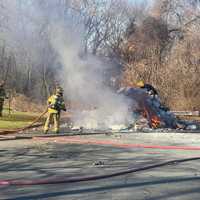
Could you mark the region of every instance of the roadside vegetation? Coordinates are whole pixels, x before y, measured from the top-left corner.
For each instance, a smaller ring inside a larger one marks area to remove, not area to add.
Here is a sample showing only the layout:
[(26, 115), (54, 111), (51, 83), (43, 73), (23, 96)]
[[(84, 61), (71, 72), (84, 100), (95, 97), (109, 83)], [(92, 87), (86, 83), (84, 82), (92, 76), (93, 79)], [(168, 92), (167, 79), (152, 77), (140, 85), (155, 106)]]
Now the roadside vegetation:
[[(3, 117), (0, 118), (0, 130), (4, 130), (3, 129), (7, 130), (11, 129), (22, 128), (28, 125), (37, 118), (39, 114), (38, 113), (28, 112), (12, 111), (14, 110), (10, 111), (8, 110), (10, 109), (6, 108), (3, 111)], [(42, 122), (43, 120), (44, 119), (39, 120)]]

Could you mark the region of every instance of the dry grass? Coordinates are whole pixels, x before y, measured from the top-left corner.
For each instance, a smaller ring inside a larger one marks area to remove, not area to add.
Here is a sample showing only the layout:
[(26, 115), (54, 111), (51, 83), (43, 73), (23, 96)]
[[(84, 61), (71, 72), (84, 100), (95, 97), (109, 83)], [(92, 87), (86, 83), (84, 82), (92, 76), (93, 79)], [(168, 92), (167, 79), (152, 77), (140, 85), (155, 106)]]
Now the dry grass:
[[(41, 112), (45, 109), (45, 105), (40, 104), (42, 103), (36, 102), (30, 98), (27, 97), (21, 94), (16, 94), (11, 100), (11, 109), (16, 111), (29, 112), (36, 112), (40, 113)], [(8, 101), (6, 101), (6, 106), (8, 106)]]

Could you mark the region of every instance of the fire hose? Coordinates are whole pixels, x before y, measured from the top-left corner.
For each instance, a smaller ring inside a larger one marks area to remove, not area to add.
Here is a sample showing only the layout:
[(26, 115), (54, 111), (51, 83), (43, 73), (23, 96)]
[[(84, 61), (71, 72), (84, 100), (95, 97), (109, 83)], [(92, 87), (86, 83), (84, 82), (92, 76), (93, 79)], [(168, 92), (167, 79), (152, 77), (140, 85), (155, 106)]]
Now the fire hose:
[(80, 177), (64, 178), (63, 177), (57, 178), (59, 177), (46, 179), (32, 180), (0, 180), (0, 186), (25, 186), (36, 185), (55, 184), (72, 183), (88, 181), (93, 181), (97, 180), (110, 178), (138, 172), (147, 170), (161, 167), (169, 165), (173, 165), (185, 162), (200, 160), (200, 157), (192, 157), (194, 158), (179, 159), (168, 161), (157, 164), (147, 166), (139, 168), (133, 168), (117, 172), (103, 175), (89, 176)]
[(9, 130), (4, 130), (0, 132), (0, 134), (6, 134), (15, 133), (29, 129), (34, 127), (35, 123), (36, 123), (46, 114), (48, 110), (46, 109), (45, 108), (44, 112), (40, 113), (42, 114), (40, 115), (30, 124), (22, 128), (15, 129)]

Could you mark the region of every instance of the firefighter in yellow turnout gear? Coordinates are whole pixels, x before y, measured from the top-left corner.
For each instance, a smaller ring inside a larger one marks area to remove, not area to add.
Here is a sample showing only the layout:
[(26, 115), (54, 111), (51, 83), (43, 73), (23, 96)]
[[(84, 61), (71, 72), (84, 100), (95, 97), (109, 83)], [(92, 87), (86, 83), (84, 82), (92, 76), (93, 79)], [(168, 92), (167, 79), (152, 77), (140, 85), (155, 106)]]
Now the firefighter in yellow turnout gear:
[(45, 124), (44, 129), (44, 133), (47, 133), (49, 129), (51, 121), (53, 120), (54, 124), (54, 129), (56, 133), (59, 133), (59, 128), (60, 114), (62, 110), (65, 111), (66, 111), (66, 109), (63, 97), (63, 89), (59, 87), (56, 90), (56, 94), (53, 95), (49, 97), (47, 102), (48, 106), (48, 115)]
[(5, 85), (4, 81), (1, 81), (0, 84), (0, 117), (2, 117), (3, 107), (5, 98), (7, 98), (6, 95), (6, 93), (4, 87), (4, 83)]

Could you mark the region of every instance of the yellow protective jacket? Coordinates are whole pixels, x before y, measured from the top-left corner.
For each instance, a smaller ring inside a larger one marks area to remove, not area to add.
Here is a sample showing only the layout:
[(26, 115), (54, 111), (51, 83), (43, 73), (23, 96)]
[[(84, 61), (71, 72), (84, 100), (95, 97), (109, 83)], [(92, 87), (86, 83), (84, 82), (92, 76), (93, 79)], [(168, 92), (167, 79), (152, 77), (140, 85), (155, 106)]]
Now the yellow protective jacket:
[(61, 109), (62, 110), (66, 111), (66, 109), (63, 97), (61, 96), (55, 95), (53, 95), (49, 97), (47, 102), (48, 106), (48, 112), (51, 113), (56, 113), (54, 114), (60, 113)]

